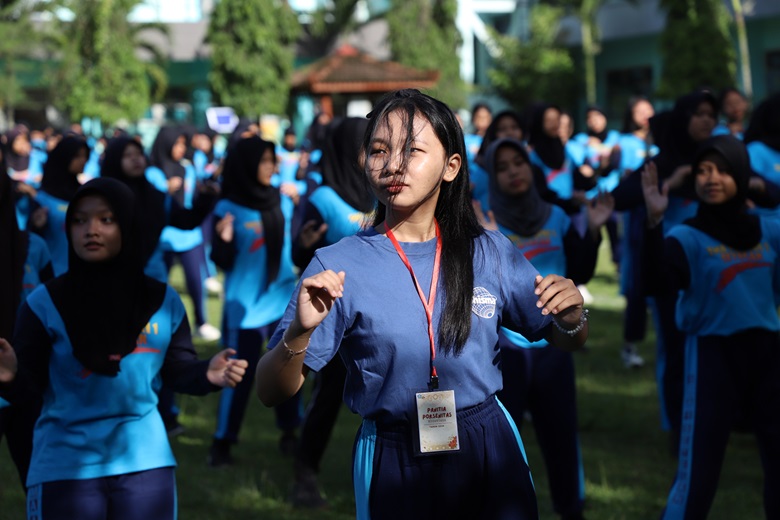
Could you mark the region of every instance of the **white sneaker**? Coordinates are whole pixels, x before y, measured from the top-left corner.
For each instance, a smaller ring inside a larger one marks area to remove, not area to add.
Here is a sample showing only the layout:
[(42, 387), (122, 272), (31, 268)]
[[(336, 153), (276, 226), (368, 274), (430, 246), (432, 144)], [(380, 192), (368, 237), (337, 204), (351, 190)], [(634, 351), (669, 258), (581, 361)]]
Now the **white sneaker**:
[(585, 285), (578, 285), (577, 287), (581, 294), (583, 298), (583, 301), (585, 305), (589, 305), (593, 303), (594, 302), (594, 298)]
[(205, 323), (198, 327), (193, 335), (197, 338), (210, 342), (219, 340), (221, 337), (221, 331), (209, 323)]
[(644, 359), (640, 356), (638, 354), (634, 345), (626, 345), (621, 351), (621, 358), (623, 362), (625, 367), (629, 369), (642, 367), (645, 363)]
[(204, 286), (209, 294), (214, 295), (220, 295), (223, 290), (223, 286), (221, 282), (215, 277), (208, 277), (204, 282)]

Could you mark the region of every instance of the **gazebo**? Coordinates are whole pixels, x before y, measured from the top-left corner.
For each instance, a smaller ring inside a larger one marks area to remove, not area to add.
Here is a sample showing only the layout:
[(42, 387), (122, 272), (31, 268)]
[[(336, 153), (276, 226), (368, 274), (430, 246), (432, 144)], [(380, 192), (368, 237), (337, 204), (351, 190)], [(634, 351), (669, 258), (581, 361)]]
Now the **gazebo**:
[(342, 115), (348, 102), (352, 100), (365, 100), (373, 102), (376, 98), (389, 91), (405, 88), (427, 89), (435, 86), (439, 78), (439, 70), (422, 70), (404, 66), (396, 62), (379, 60), (359, 51), (346, 43), (331, 54), (295, 71), (292, 76), (291, 93), (298, 96), (310, 96), (318, 99), (321, 111), (333, 116)]

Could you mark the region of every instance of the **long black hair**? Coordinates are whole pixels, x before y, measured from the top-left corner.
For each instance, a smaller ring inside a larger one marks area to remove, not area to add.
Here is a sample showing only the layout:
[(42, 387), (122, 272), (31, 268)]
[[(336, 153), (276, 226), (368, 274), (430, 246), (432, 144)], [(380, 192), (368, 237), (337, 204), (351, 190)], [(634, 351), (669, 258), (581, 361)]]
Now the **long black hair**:
[[(410, 157), (414, 134), (414, 117), (421, 117), (428, 121), (443, 146), (446, 158), (458, 153), (461, 158), (460, 171), (454, 180), (442, 182), (434, 214), (439, 224), (442, 242), (442, 278), (445, 300), (439, 324), (438, 346), (446, 354), (460, 354), (471, 332), (471, 311), (473, 295), (474, 271), (473, 263), (476, 238), (484, 233), (471, 204), (470, 185), (463, 132), (453, 112), (447, 105), (414, 89), (405, 89), (388, 94), (379, 101), (368, 116), (369, 120), (363, 143), (364, 157), (368, 156), (373, 138), (378, 128), (383, 125), (388, 126), (388, 117), (394, 113), (402, 117), (406, 128), (404, 158), (400, 170), (404, 172)], [(379, 201), (373, 224), (378, 225), (385, 220), (386, 207)]]

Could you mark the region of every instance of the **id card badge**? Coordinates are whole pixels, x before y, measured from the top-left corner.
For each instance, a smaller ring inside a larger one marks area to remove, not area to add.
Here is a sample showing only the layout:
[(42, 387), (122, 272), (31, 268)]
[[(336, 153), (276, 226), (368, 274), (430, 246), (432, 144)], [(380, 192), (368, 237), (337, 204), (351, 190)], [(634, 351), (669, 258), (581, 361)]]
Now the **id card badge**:
[(444, 391), (416, 392), (415, 396), (417, 408), (418, 422), (419, 454), (429, 454), (455, 452), (460, 450), (454, 393), (453, 389)]

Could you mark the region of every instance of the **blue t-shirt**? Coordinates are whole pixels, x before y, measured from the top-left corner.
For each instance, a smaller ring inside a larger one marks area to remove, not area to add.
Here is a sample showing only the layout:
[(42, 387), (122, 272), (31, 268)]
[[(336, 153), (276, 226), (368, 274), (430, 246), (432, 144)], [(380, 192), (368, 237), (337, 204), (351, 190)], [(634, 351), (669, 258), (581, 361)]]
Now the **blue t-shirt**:
[(121, 369), (115, 378), (88, 372), (75, 357), (63, 322), (45, 286), (40, 286), (26, 301), (53, 342), (49, 366), (49, 383), (43, 394), (43, 409), (34, 429), (33, 450), (27, 482), (28, 487), (50, 481), (91, 479), (142, 471), (163, 467), (176, 466), (161, 416), (157, 410), (157, 392), (161, 384), (160, 372), (173, 332), (177, 330), (185, 317), (185, 309), (177, 293), (169, 286), (162, 304), (138, 339), (136, 350), (121, 360)]
[(66, 225), (66, 214), (68, 206), (68, 202), (50, 195), (44, 191), (38, 191), (36, 202), (42, 207), (47, 209), (48, 211), (46, 224), (40, 233), (46, 244), (51, 256), (54, 275), (58, 276), (67, 271), (68, 265), (68, 245)]
[(600, 165), (600, 156), (610, 153), (612, 148), (619, 143), (621, 135), (617, 130), (609, 130), (605, 139), (601, 144), (595, 145), (591, 143), (590, 138), (587, 133), (583, 132), (575, 135), (569, 142), (573, 142), (578, 143), (585, 148), (586, 158), (587, 163), (597, 169)]
[(478, 153), (483, 141), (483, 136), (478, 135), (469, 133), (464, 135), (464, 139), (466, 151), (467, 159), (470, 163), (474, 161)]
[(549, 188), (558, 194), (561, 199), (567, 200), (572, 198), (573, 192), (573, 162), (571, 158), (566, 155), (563, 165), (558, 169), (554, 169), (544, 164), (541, 159), (534, 150), (529, 154), (531, 163), (540, 168), (543, 172)]
[[(200, 226), (190, 230), (185, 230), (166, 225), (161, 235), (159, 245), (162, 251), (185, 252), (190, 250), (203, 243), (203, 234)], [(197, 184), (199, 178), (193, 165), (188, 161), (181, 162), (185, 167), (185, 175), (183, 179), (183, 207), (191, 210)], [(168, 193), (166, 175), (158, 168), (153, 166), (146, 169), (145, 174), (146, 179), (161, 192)]]
[(725, 135), (732, 135), (738, 139), (743, 140), (744, 136), (744, 132), (740, 132), (733, 134), (725, 122), (721, 122), (712, 130), (712, 136)]
[(367, 220), (367, 215), (357, 210), (347, 203), (329, 186), (319, 186), (310, 196), (308, 200), (317, 210), (322, 217), (324, 223), (328, 224), (328, 229), (325, 234), (325, 239), (328, 244), (334, 244), (342, 238), (352, 235), (360, 231)]
[(41, 237), (33, 233), (28, 233), (28, 251), (24, 266), (24, 271), (21, 298), (23, 302), (35, 288), (41, 283), (40, 274), (43, 269), (51, 263), (51, 257), (45, 242)]
[(294, 208), (291, 200), (283, 195), (281, 205), (285, 220), (285, 230), (279, 272), (276, 278), (269, 286), (266, 273), (267, 250), (261, 213), (257, 210), (245, 207), (226, 199), (220, 200), (214, 210), (215, 219), (222, 219), (228, 212), (236, 218), (233, 223), (234, 235), (230, 245), (236, 253), (232, 267), (225, 271), (225, 297), (223, 313), (223, 326), (227, 332), (242, 329), (254, 329), (276, 321), (281, 317), (297, 282), (291, 255), (290, 225)]
[(648, 145), (644, 140), (633, 134), (622, 134), (617, 144), (620, 148), (621, 152), (620, 164), (621, 176), (626, 175), (638, 169), (648, 158), (657, 155), (659, 148), (655, 145)]
[[(746, 146), (750, 159), (751, 169), (760, 176), (765, 179), (776, 184), (780, 185), (780, 152), (759, 141), (753, 141)], [(780, 207), (776, 208), (767, 208), (757, 207), (752, 210), (757, 214), (764, 216), (776, 218), (780, 218)]]
[(690, 270), (690, 282), (687, 289), (681, 291), (677, 303), (676, 318), (678, 329), (690, 335), (702, 336), (717, 335), (729, 335), (752, 328), (774, 331), (780, 330), (777, 307), (780, 302), (780, 263), (777, 258), (780, 247), (780, 224), (773, 219), (762, 219), (762, 241), (750, 251), (739, 251), (728, 247), (709, 235), (687, 225), (677, 226), (668, 234), (682, 245)]
[[(346, 366), (347, 372), (344, 399), (349, 409), (363, 417), (380, 421), (415, 420), (414, 392), (426, 388), (430, 375), (430, 348), (426, 315), (410, 274), (388, 238), (370, 229), (343, 239), (334, 245), (319, 249), (302, 276), (309, 277), (324, 270), (345, 271), (344, 296), (336, 300), (328, 316), (313, 332), (304, 363), (314, 371), (321, 370), (338, 352)], [(498, 333), (502, 323), (536, 341), (549, 333), (550, 316), (544, 316), (536, 306), (534, 281), (537, 271), (507, 239), (497, 232), (486, 232), (475, 243), (473, 300), (471, 318), (471, 333), (460, 356), (444, 355), (438, 345), (436, 362), (440, 390), (454, 389), (457, 408), (461, 409), (481, 403), (502, 388), (502, 377), (499, 365)], [(425, 242), (401, 244), (427, 297), (432, 276), (436, 239)], [(297, 289), (269, 345), (277, 344), (294, 317), (297, 300)], [(443, 290), (439, 290), (433, 315), (434, 333), (438, 339), (438, 328), (443, 302)]]
[(481, 208), (483, 212), (487, 212), (490, 208), (489, 201), (489, 174), (480, 165), (475, 162), (469, 162), (469, 177), (471, 185), (471, 195), (472, 199), (480, 202)]
[[(566, 257), (563, 240), (568, 232), (571, 225), (570, 219), (560, 207), (553, 205), (551, 213), (546, 223), (536, 234), (530, 237), (521, 236), (507, 228), (499, 225), (499, 229), (517, 248), (523, 255), (539, 272), (543, 276), (554, 274), (564, 275), (566, 271)], [(545, 339), (535, 342), (530, 342), (523, 335), (503, 327), (501, 332), (515, 345), (522, 348), (538, 348), (545, 347), (549, 344)]]

